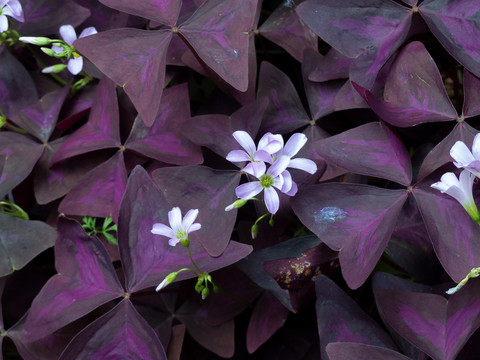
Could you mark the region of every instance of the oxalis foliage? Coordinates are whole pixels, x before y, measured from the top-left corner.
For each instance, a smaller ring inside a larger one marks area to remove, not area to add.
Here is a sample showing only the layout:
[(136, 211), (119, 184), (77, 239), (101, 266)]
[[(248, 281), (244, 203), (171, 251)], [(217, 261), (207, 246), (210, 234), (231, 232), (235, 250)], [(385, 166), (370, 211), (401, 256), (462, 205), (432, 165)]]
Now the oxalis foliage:
[(324, 360), (479, 359), (480, 317), (480, 228), (478, 175), (480, 171), (480, 4), (477, 0), (71, 0), (0, 0), (0, 345), (4, 359), (275, 359)]

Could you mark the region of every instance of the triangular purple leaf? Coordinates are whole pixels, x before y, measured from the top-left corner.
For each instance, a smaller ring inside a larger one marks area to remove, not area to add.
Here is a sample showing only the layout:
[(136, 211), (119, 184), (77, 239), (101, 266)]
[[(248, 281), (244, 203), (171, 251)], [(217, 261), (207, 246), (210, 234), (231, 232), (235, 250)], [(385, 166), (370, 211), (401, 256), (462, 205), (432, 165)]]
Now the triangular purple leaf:
[(162, 24), (171, 26), (175, 25), (179, 15), (182, 3), (182, 0), (137, 0), (133, 2), (126, 0), (100, 0), (102, 4), (126, 13), (146, 18)]
[(349, 71), (350, 65), (353, 60), (351, 58), (347, 57), (333, 48), (332, 47), (324, 57), (320, 53), (314, 52), (307, 52), (311, 58), (313, 70), (308, 75), (308, 80), (313, 81), (320, 82), (339, 79), (347, 79), (349, 76)]
[(477, 296), (480, 289), (480, 282), (474, 280), (459, 292), (450, 297), (448, 301), (442, 296), (424, 293), (417, 293), (395, 290), (381, 290), (377, 295), (377, 301), (388, 323), (402, 336), (434, 359), (447, 360), (453, 360), (460, 351), (470, 337), (480, 325), (480, 301)]
[(390, 338), (381, 327), (362, 310), (357, 303), (353, 300), (337, 286), (334, 282), (324, 275), (320, 275), (314, 278), (317, 297), (315, 306), (316, 308), (317, 322), (321, 348), (322, 358), (327, 359), (325, 347), (329, 342), (352, 342), (383, 347), (395, 350), (395, 346)]
[(158, 112), (164, 85), (166, 52), (172, 36), (171, 30), (147, 31), (136, 29), (115, 29), (76, 40), (73, 45), (85, 56), (118, 85), (122, 86), (148, 127), (153, 124)]
[(105, 76), (98, 84), (91, 112), (87, 123), (78, 129), (65, 140), (53, 157), (52, 161), (52, 165), (62, 160), (81, 154), (96, 150), (102, 149), (119, 147), (121, 144), (120, 140), (119, 121), (119, 111), (116, 92), (114, 83)]
[(412, 42), (405, 47), (396, 58), (391, 68), (385, 84), (383, 99), (378, 98), (365, 88), (355, 83), (353, 84), (355, 88), (378, 116), (392, 125), (400, 127), (408, 127), (426, 122), (447, 121), (457, 119), (457, 113), (446, 92), (442, 78), (435, 63), (421, 42)]
[(310, 119), (305, 111), (301, 101), (293, 84), (286, 74), (268, 62), (262, 62), (259, 77), (259, 85), (256, 98), (264, 96), (268, 97), (270, 101), (266, 111), (262, 125), (262, 131), (265, 132), (269, 131), (275, 133), (288, 133), (300, 127), (308, 124)]
[(136, 358), (156, 360), (166, 360), (167, 358), (163, 347), (154, 331), (135, 309), (135, 308), (129, 300), (123, 300), (116, 307), (93, 322), (80, 332), (69, 344), (58, 360), (81, 359)]
[(480, 3), (472, 0), (442, 1), (432, 0), (425, 0), (419, 7), (419, 11), (431, 31), (439, 41), (451, 55), (466, 68), (477, 76), (480, 76), (480, 45), (471, 39), (480, 38), (480, 21), (478, 15), (480, 8)]
[(406, 186), (410, 185), (412, 177), (412, 170), (408, 152), (403, 145), (401, 141), (385, 124), (377, 122), (372, 122), (346, 131), (338, 135), (316, 142), (314, 147), (318, 154), (327, 161), (350, 171), (364, 175), (378, 177), (394, 181)]
[[(126, 279), (126, 289), (131, 292), (136, 291), (159, 284), (166, 275), (181, 268), (192, 266), (186, 249), (180, 246), (170, 247), (166, 238), (151, 233), (153, 224), (159, 222), (168, 224), (167, 213), (178, 203), (170, 204), (164, 194), (159, 191), (144, 169), (138, 166), (131, 172), (121, 207), (118, 225), (118, 242)], [(221, 256), (217, 258), (211, 258), (199, 242), (194, 240), (193, 234), (198, 233), (200, 237), (203, 231), (202, 213), (196, 221), (202, 223), (202, 229), (190, 235), (190, 247), (194, 260), (203, 271), (208, 272), (224, 267), (236, 262), (249, 254), (253, 250), (250, 246), (231, 241)], [(176, 280), (180, 280), (194, 276), (191, 272), (182, 272)], [(192, 206), (182, 207), (183, 213), (190, 210)], [(226, 234), (215, 234), (219, 237)]]
[(331, 183), (303, 187), (291, 201), (292, 208), (304, 225), (312, 231), (333, 250), (340, 250), (339, 257), (343, 275), (348, 285), (354, 289), (362, 285), (373, 269), (381, 256), (393, 231), (400, 211), (407, 197), (407, 192), (403, 190), (388, 190), (360, 184), (344, 184)]
[(19, 270), (40, 253), (46, 249), (54, 245), (57, 234), (55, 230), (44, 222), (31, 220), (26, 220), (0, 213), (0, 276), (4, 276), (9, 274), (16, 270)]
[(431, 188), (430, 185), (435, 182), (439, 181), (441, 173), (437, 171), (414, 187), (413, 193), (426, 226), (430, 238), (438, 258), (446, 272), (450, 275), (455, 282), (460, 282), (470, 271), (473, 267), (477, 267), (480, 262), (480, 244), (478, 240), (480, 237), (480, 227), (470, 217), (458, 201), (446, 194), (442, 194), (437, 190)]
[(28, 341), (33, 341), (41, 338), (88, 313), (102, 304), (121, 296), (124, 292), (108, 255), (104, 247), (98, 239), (89, 237), (77, 222), (60, 216), (58, 220), (58, 235), (55, 246), (55, 263), (58, 274), (53, 276), (45, 285), (33, 301), (30, 311), (27, 318), (23, 334)]
[(254, 17), (257, 5), (257, 0), (206, 0), (189, 19), (180, 26), (178, 31), (206, 64), (224, 80), (236, 89), (246, 91), (248, 87), (248, 61), (249, 33), (253, 26)]
[(326, 350), (329, 360), (349, 360), (353, 359), (358, 360), (411, 360), (411, 358), (405, 356), (393, 350), (381, 347), (357, 343), (337, 342), (327, 343)]
[(172, 164), (181, 165), (190, 165), (202, 163), (203, 159), (200, 148), (194, 144), (183, 135), (182, 130), (185, 120), (190, 117), (190, 107), (188, 93), (188, 85), (186, 83), (165, 89), (164, 91), (158, 114), (152, 126), (148, 128), (140, 118), (136, 119), (129, 136), (125, 143), (125, 147), (130, 150), (133, 150), (145, 156), (161, 161)]
[(55, 127), (62, 106), (69, 92), (70, 87), (67, 85), (60, 89), (45, 95), (37, 102), (28, 107), (24, 108), (9, 118), (16, 124), (37, 138), (43, 143), (47, 142)]
[(464, 101), (462, 111), (462, 115), (467, 118), (476, 116), (480, 114), (480, 78), (474, 75), (466, 69), (464, 69), (463, 78), (463, 83)]
[(125, 165), (123, 152), (119, 151), (112, 157), (104, 163), (98, 166), (83, 176), (74, 188), (70, 190), (66, 197), (62, 201), (59, 206), (58, 210), (66, 214), (85, 216), (86, 215), (97, 217), (112, 217), (115, 223), (117, 221), (121, 200), (124, 193), (127, 181), (127, 173)]
[(25, 179), (31, 172), (38, 159), (40, 158), (44, 150), (44, 146), (32, 140), (28, 137), (17, 133), (8, 131), (0, 133), (0, 156), (4, 156), (4, 164), (2, 173), (0, 175), (0, 198), (1, 198)]
[(191, 166), (187, 167), (168, 167), (155, 170), (152, 176), (154, 180), (162, 190), (170, 204), (181, 207), (185, 212), (191, 209), (199, 209), (199, 214), (197, 220), (202, 226), (202, 230), (189, 235), (191, 241), (199, 242), (211, 256), (218, 256), (222, 254), (230, 241), (230, 237), (236, 220), (236, 211), (226, 212), (224, 208), (234, 202), (236, 198), (234, 189), (239, 184), (241, 173), (236, 171), (220, 171), (201, 166)]

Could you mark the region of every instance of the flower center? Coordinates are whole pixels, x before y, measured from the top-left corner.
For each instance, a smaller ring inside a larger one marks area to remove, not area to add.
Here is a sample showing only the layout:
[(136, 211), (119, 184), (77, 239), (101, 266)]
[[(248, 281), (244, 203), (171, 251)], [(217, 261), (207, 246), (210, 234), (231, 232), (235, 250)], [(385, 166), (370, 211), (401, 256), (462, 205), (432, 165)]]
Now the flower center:
[(188, 233), (184, 230), (179, 230), (175, 235), (177, 239), (181, 239), (185, 237), (187, 234)]
[(266, 174), (260, 177), (260, 184), (262, 187), (263, 188), (269, 188), (274, 184), (274, 180), (272, 176), (268, 174)]

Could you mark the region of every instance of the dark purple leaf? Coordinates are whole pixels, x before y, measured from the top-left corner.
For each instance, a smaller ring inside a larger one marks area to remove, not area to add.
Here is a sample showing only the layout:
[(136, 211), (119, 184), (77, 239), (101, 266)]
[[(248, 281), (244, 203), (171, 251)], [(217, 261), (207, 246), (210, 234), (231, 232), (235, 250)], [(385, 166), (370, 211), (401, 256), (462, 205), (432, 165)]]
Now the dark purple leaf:
[(438, 258), (445, 270), (455, 282), (460, 282), (470, 271), (473, 267), (477, 267), (480, 262), (480, 244), (478, 240), (480, 237), (480, 227), (470, 217), (458, 201), (446, 194), (442, 194), (437, 190), (430, 188), (431, 183), (439, 181), (441, 174), (438, 170), (414, 187), (413, 193), (425, 223), (430, 238)]
[(359, 96), (357, 91), (353, 87), (351, 81), (347, 80), (340, 89), (334, 99), (333, 106), (334, 111), (338, 111), (351, 109), (362, 108), (369, 108), (368, 104), (364, 100), (364, 99)]
[(4, 276), (9, 274), (16, 270), (19, 270), (40, 253), (46, 249), (54, 245), (56, 236), (56, 231), (44, 222), (33, 220), (26, 220), (4, 214), (0, 214), (0, 276)]
[(128, 14), (120, 12), (103, 5), (97, 0), (77, 0), (76, 2), (80, 5), (84, 7), (89, 9), (91, 13), (90, 17), (82, 23), (83, 28), (93, 26), (99, 31), (103, 31), (115, 28), (121, 28), (126, 26), (128, 21)]
[(279, 6), (273, 12), (258, 30), (261, 35), (285, 49), (291, 55), (301, 63), (305, 48), (317, 51), (317, 45), (318, 41), (315, 33), (301, 21), (293, 8), (304, 0), (293, 2), (284, 2)]
[(480, 38), (480, 21), (478, 15), (480, 11), (480, 3), (474, 0), (460, 0), (456, 1), (448, 0), (439, 1), (435, 0), (425, 0), (419, 7), (419, 11), (431, 31), (439, 41), (451, 55), (467, 69), (477, 76), (480, 76), (480, 45), (471, 39)]
[(101, 153), (96, 153), (94, 158), (91, 154), (80, 156), (60, 162), (51, 167), (49, 165), (53, 156), (65, 139), (64, 137), (48, 143), (43, 153), (34, 170), (34, 184), (35, 198), (39, 204), (46, 204), (65, 195), (77, 184), (81, 177), (108, 159), (107, 154)]
[[(6, 277), (0, 277), (0, 303), (2, 298), (3, 292), (5, 287)], [(3, 329), (4, 327), (3, 314), (2, 307), (0, 307), (0, 328)], [(1, 342), (0, 344), (0, 350), (1, 348)]]
[(28, 107), (24, 108), (9, 118), (20, 127), (25, 130), (38, 139), (43, 143), (47, 142), (55, 127), (62, 106), (69, 92), (70, 87), (67, 85), (60, 89), (49, 93), (42, 97), (40, 100)]
[(421, 42), (413, 42), (404, 47), (393, 63), (386, 81), (383, 99), (378, 98), (365, 88), (354, 83), (355, 88), (365, 100), (376, 114), (385, 121), (395, 126), (402, 127), (409, 127), (425, 122), (448, 121), (457, 119), (457, 113), (446, 92), (442, 78), (435, 63)]
[(296, 10), (300, 17), (319, 37), (345, 56), (355, 59), (350, 70), (351, 80), (360, 84), (370, 90), (380, 69), (388, 59), (405, 40), (410, 26), (412, 15), (411, 10), (390, 0), (370, 0), (359, 2), (355, 0), (347, 0), (340, 2), (333, 0), (308, 0), (298, 6)]
[(58, 235), (55, 246), (55, 263), (58, 274), (53, 276), (45, 285), (33, 301), (30, 311), (27, 318), (23, 334), (24, 338), (28, 341), (33, 341), (41, 338), (88, 313), (102, 304), (121, 296), (124, 292), (115, 272), (105, 248), (98, 239), (89, 237), (77, 222), (60, 216), (58, 220)]
[(210, 326), (208, 323), (208, 312), (207, 307), (198, 295), (186, 302), (176, 310), (175, 315), (186, 327), (189, 334), (198, 342), (207, 349), (220, 356), (226, 358), (232, 357), (234, 353), (234, 321), (230, 320), (218, 326)]
[(183, 122), (190, 117), (190, 110), (188, 92), (188, 85), (185, 83), (167, 89), (164, 91), (158, 114), (152, 126), (148, 128), (141, 119), (137, 118), (133, 126), (130, 134), (125, 143), (125, 147), (130, 150), (133, 150), (145, 156), (171, 164), (184, 165), (200, 164), (204, 161), (199, 147), (191, 142), (182, 134)]
[(474, 75), (466, 69), (464, 69), (463, 78), (463, 83), (464, 101), (462, 111), (462, 115), (467, 118), (476, 116), (480, 114), (480, 81), (479, 77)]
[(236, 211), (225, 212), (225, 207), (236, 201), (235, 188), (239, 184), (241, 173), (236, 171), (220, 171), (201, 166), (186, 166), (184, 167), (168, 167), (155, 170), (152, 176), (157, 185), (161, 189), (169, 203), (182, 209), (184, 214), (190, 209), (199, 209), (199, 214), (196, 221), (202, 225), (201, 230), (193, 233), (189, 236), (192, 242), (199, 242), (211, 256), (217, 257), (223, 253), (230, 241), (230, 237), (236, 220)]
[(17, 28), (23, 36), (46, 36), (57, 33), (61, 25), (69, 24), (75, 27), (81, 24), (90, 15), (90, 11), (73, 1), (53, 0), (21, 0), (25, 21), (22, 23), (18, 23)]
[(58, 210), (66, 214), (83, 216), (87, 215), (95, 217), (112, 217), (115, 223), (117, 221), (121, 200), (124, 193), (127, 181), (127, 174), (125, 165), (123, 152), (119, 151), (112, 157), (104, 163), (98, 166), (83, 176), (74, 188), (70, 190), (66, 197), (62, 201), (59, 206)]
[(452, 157), (450, 155), (450, 150), (456, 141), (463, 141), (470, 149), (474, 136), (479, 132), (473, 128), (464, 121), (457, 123), (451, 133), (447, 136), (429, 152), (423, 161), (419, 171), (418, 178), (420, 180), (424, 178), (442, 166), (453, 161)]
[(268, 104), (267, 98), (261, 98), (241, 108), (230, 116), (218, 114), (210, 115), (202, 115), (194, 117), (185, 122), (183, 131), (188, 138), (193, 142), (199, 145), (207, 147), (221, 156), (224, 157), (232, 150), (240, 148), (237, 142), (232, 135), (234, 131), (241, 130), (246, 131), (253, 138), (255, 138), (258, 130), (265, 110)]
[(167, 352), (167, 356), (168, 360), (180, 360), (182, 349), (186, 328), (183, 324), (179, 324), (172, 327), (172, 336), (170, 340)]
[(269, 292), (264, 292), (256, 304), (249, 322), (246, 339), (248, 351), (250, 354), (254, 352), (263, 344), (281, 327), (282, 327), (288, 316), (289, 310), (285, 307)]
[(17, 111), (35, 102), (38, 98), (37, 90), (33, 81), (29, 74), (20, 62), (8, 51), (6, 46), (0, 46), (0, 109), (6, 117), (13, 114)]
[(353, 60), (350, 58), (345, 56), (333, 48), (331, 48), (328, 53), (324, 56), (316, 52), (307, 52), (311, 58), (313, 68), (307, 78), (311, 81), (320, 82), (339, 79), (345, 79), (349, 77), (349, 71), (350, 65)]
[(73, 43), (77, 49), (118, 85), (122, 86), (148, 127), (152, 125), (159, 110), (165, 75), (165, 57), (172, 35), (171, 30), (147, 31), (135, 29), (114, 29), (77, 40)]
[(178, 31), (206, 64), (225, 81), (236, 89), (246, 91), (248, 87), (248, 61), (249, 33), (253, 26), (257, 4), (257, 0), (208, 0), (203, 3), (187, 21), (180, 25)]
[(329, 360), (349, 360), (353, 359), (358, 360), (411, 360), (411, 358), (405, 356), (395, 351), (386, 348), (358, 343), (337, 342), (327, 343), (326, 350)]
[(338, 135), (316, 142), (314, 147), (318, 154), (327, 161), (350, 171), (364, 175), (379, 177), (394, 181), (406, 186), (410, 184), (412, 176), (411, 163), (407, 152), (400, 139), (384, 124), (380, 122), (372, 122), (346, 131)]
[(317, 297), (316, 304), (316, 310), (318, 330), (321, 347), (322, 359), (327, 359), (325, 347), (328, 343), (335, 342), (352, 342), (378, 346), (392, 349), (396, 348), (392, 341), (382, 328), (366, 314), (362, 310), (358, 305), (337, 286), (334, 282), (324, 275), (320, 275), (314, 278)]
[(62, 354), (59, 360), (80, 359), (136, 358), (158, 360), (163, 359), (167, 359), (164, 349), (154, 331), (140, 315), (129, 300), (123, 300), (113, 309), (96, 320), (79, 333), (69, 344)]
[(181, 0), (171, 0), (167, 1), (163, 0), (138, 0), (134, 2), (127, 0), (100, 0), (101, 3), (112, 8), (134, 15), (146, 18), (157, 22), (163, 24), (171, 26), (175, 25), (179, 15), (182, 2)]
[(480, 289), (480, 282), (472, 280), (462, 290), (450, 297), (448, 301), (443, 296), (425, 293), (418, 293), (396, 290), (381, 290), (377, 295), (377, 301), (389, 325), (393, 327), (401, 336), (435, 359), (449, 360), (455, 358), (470, 337), (480, 325), (480, 301), (477, 296)]
[(88, 122), (77, 130), (66, 139), (53, 157), (52, 161), (52, 165), (62, 160), (81, 154), (100, 149), (121, 147), (119, 127), (119, 110), (114, 82), (105, 77), (98, 84)]
[(303, 224), (313, 232), (332, 249), (340, 251), (339, 258), (344, 278), (349, 286), (354, 289), (362, 285), (373, 269), (383, 252), (392, 233), (399, 214), (408, 194), (405, 190), (388, 190), (360, 184), (341, 184), (332, 183), (303, 187), (291, 201), (292, 208)]
[(5, 156), (3, 170), (0, 176), (0, 198), (1, 198), (25, 179), (31, 172), (38, 159), (40, 158), (44, 150), (44, 146), (32, 140), (28, 137), (17, 133), (8, 131), (0, 133), (0, 156)]
[(257, 94), (257, 98), (264, 96), (268, 97), (270, 101), (266, 111), (262, 125), (262, 132), (282, 133), (281, 134), (290, 132), (309, 123), (310, 119), (306, 113), (300, 99), (294, 86), (290, 79), (280, 70), (268, 62), (262, 62), (259, 77), (259, 85)]
[[(191, 263), (186, 249), (179, 245), (174, 247), (168, 246), (168, 239), (151, 233), (153, 224), (159, 222), (169, 225), (167, 214), (178, 203), (170, 204), (163, 193), (158, 190), (143, 168), (137, 166), (132, 172), (129, 178), (126, 191), (122, 201), (118, 225), (118, 242), (126, 279), (126, 287), (128, 291), (133, 292), (159, 284), (165, 276), (184, 267), (190, 267)], [(207, 219), (210, 213), (202, 214), (201, 210), (197, 222), (202, 223), (202, 229), (190, 235), (190, 248), (195, 262), (206, 273), (229, 265), (236, 262), (246, 256), (252, 251), (252, 247), (232, 241), (228, 245), (222, 255), (214, 259), (207, 253), (199, 242), (194, 239), (194, 234), (199, 233), (199, 237), (203, 232), (203, 226), (215, 218)], [(190, 271), (180, 273), (177, 280), (188, 278), (194, 276)], [(190, 204), (186, 207), (182, 207), (183, 213), (196, 206)], [(215, 236), (220, 237), (227, 236), (219, 231)], [(230, 236), (231, 231), (226, 235)], [(175, 201), (179, 200), (178, 196)]]

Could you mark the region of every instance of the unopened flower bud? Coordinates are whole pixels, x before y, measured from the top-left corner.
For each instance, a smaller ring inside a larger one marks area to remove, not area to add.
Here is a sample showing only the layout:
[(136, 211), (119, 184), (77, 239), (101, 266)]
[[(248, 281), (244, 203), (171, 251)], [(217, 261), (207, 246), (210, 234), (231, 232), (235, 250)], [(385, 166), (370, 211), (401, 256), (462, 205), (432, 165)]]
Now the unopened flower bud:
[(58, 73), (66, 69), (68, 65), (64, 64), (55, 64), (55, 65), (47, 67), (43, 69), (42, 68), (42, 73)]
[(52, 41), (52, 40), (46, 37), (33, 37), (28, 36), (24, 37), (20, 37), (19, 40), (23, 42), (40, 46), (49, 45)]
[(242, 199), (238, 199), (233, 203), (229, 205), (225, 208), (225, 211), (230, 211), (236, 208), (240, 208), (244, 206), (247, 202), (247, 200)]
[(157, 286), (156, 290), (157, 292), (173, 282), (176, 278), (178, 274), (178, 272), (173, 272), (166, 276), (164, 280)]
[(251, 231), (252, 239), (255, 239), (258, 234), (259, 229), (257, 224), (255, 224), (251, 227)]
[(208, 288), (209, 287), (205, 287), (202, 291), (201, 293), (202, 299), (203, 300), (205, 300), (208, 296), (210, 292)]

